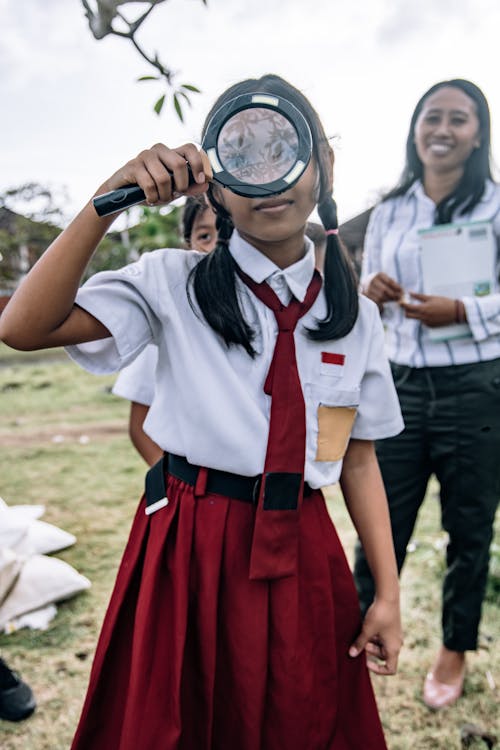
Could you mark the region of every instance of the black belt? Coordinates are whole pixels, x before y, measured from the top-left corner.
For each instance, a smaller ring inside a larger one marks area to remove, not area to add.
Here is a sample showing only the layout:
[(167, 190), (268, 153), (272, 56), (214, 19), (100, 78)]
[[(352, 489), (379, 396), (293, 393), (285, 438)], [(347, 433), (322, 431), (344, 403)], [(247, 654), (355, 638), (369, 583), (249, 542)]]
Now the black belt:
[[(192, 486), (196, 485), (199, 472), (201, 467), (191, 464), (183, 457), (172, 454), (167, 454), (146, 473), (146, 503), (148, 508), (164, 501), (166, 497), (165, 478), (166, 473), (174, 476)], [(249, 477), (213, 469), (208, 469), (206, 487), (206, 493), (218, 494), (246, 502), (256, 503), (259, 496), (261, 475)], [(314, 490), (305, 482), (304, 487), (304, 497), (310, 496)]]

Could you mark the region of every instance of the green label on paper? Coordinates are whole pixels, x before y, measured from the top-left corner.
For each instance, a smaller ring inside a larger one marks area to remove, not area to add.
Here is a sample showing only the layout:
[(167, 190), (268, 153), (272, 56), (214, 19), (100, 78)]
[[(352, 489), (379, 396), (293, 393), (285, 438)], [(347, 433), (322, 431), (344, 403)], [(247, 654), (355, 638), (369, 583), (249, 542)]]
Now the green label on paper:
[(474, 285), (474, 295), (479, 297), (488, 295), (491, 291), (491, 285), (489, 281), (483, 281), (481, 282), (476, 282)]

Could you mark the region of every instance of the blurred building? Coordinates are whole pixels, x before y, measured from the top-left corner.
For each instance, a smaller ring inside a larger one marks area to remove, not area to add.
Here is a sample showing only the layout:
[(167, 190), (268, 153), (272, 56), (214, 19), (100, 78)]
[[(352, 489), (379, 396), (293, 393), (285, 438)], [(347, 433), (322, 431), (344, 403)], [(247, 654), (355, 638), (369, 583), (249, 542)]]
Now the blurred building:
[(360, 275), (362, 254), (363, 250), (364, 238), (369, 219), (373, 208), (370, 208), (346, 222), (342, 223), (339, 227), (339, 235), (343, 243), (347, 249), (353, 261), (358, 276)]

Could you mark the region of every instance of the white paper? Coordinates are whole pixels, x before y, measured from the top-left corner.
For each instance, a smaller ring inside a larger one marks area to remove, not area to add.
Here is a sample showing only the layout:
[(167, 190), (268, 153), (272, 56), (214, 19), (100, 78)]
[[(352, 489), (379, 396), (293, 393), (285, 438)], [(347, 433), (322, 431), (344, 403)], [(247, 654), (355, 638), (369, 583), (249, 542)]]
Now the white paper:
[[(491, 223), (485, 221), (460, 224), (437, 225), (429, 229), (419, 231), (420, 247), (424, 294), (450, 297), (455, 299), (467, 296), (485, 296), (490, 294), (495, 285), (495, 269), (496, 243)], [(427, 329), (427, 335), (431, 340), (440, 341), (472, 336), (468, 324), (453, 324)]]

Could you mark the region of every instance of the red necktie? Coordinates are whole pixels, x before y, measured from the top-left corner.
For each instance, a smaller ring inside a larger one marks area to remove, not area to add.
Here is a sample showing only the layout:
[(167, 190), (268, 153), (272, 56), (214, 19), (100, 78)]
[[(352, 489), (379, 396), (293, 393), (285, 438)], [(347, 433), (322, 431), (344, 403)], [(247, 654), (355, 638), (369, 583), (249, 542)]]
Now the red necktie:
[(299, 514), (303, 496), (306, 437), (306, 423), (305, 404), (297, 366), (294, 333), (298, 321), (312, 306), (322, 286), (320, 273), (315, 271), (303, 302), (293, 298), (288, 306), (284, 306), (266, 281), (258, 284), (240, 270), (238, 274), (259, 300), (273, 311), (278, 325), (278, 333), (272, 361), (264, 386), (265, 393), (271, 396), (270, 424), (265, 463), (259, 495), (252, 544), (250, 566), (250, 579), (276, 579), (296, 574), (297, 566)]

